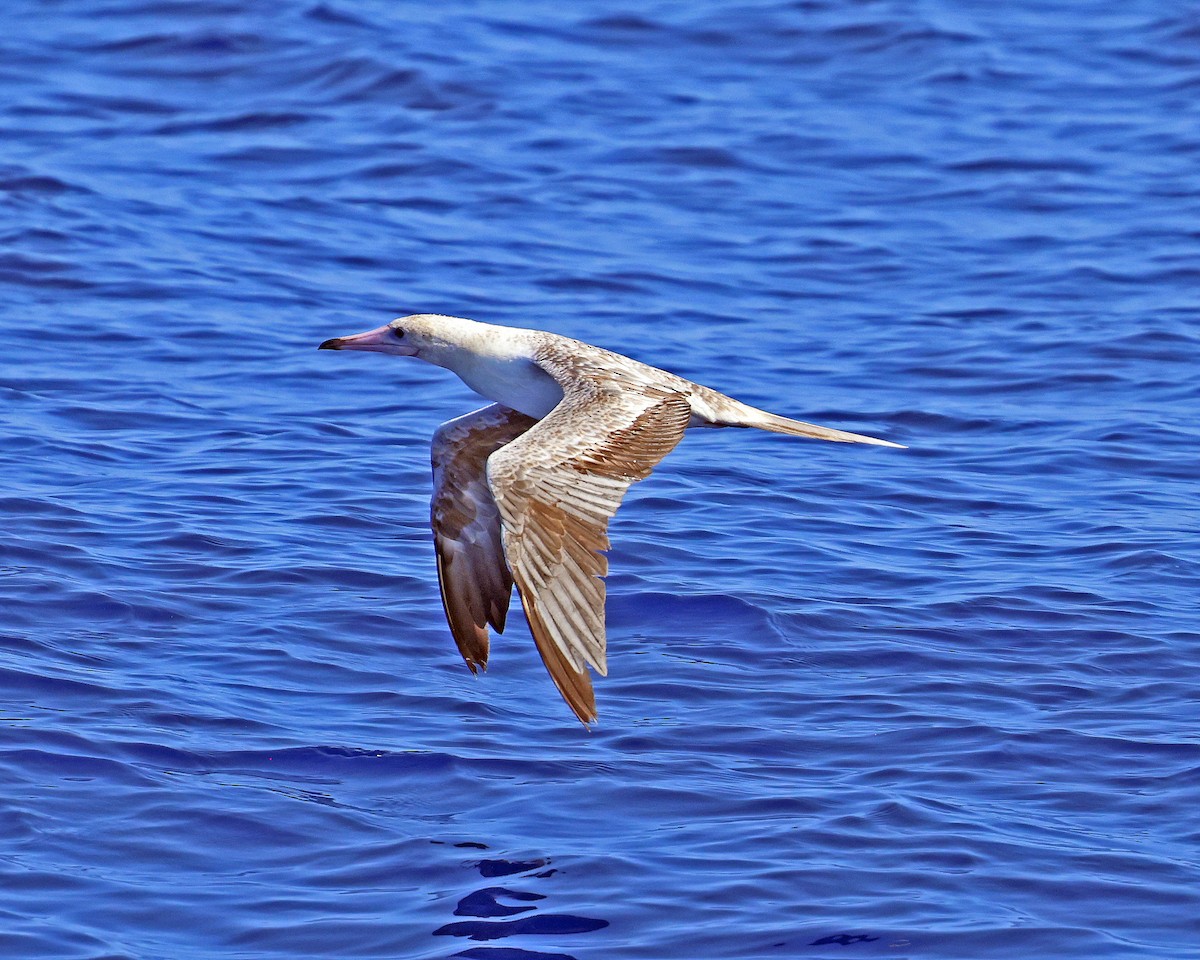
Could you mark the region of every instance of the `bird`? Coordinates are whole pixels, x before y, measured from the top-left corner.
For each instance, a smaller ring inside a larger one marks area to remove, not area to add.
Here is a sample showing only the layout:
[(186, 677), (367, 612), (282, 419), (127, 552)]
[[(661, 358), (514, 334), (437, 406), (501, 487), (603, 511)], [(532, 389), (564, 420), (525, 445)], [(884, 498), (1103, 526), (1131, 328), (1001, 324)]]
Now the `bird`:
[(558, 334), (435, 314), (414, 314), (366, 332), (324, 340), (317, 349), (374, 352), (417, 359), (448, 369), (491, 404), (441, 424), (432, 439), (433, 490), (430, 513), (441, 598), (451, 634), (472, 674), (488, 667), (490, 627), (502, 634), (515, 583), (534, 642), (556, 688), (585, 727), (598, 719), (590, 670), (607, 676), (605, 617), (608, 525), (631, 484), (647, 477), (690, 428), (752, 428), (799, 437), (902, 448), (894, 442), (799, 421), (759, 409), (702, 385), (615, 352)]

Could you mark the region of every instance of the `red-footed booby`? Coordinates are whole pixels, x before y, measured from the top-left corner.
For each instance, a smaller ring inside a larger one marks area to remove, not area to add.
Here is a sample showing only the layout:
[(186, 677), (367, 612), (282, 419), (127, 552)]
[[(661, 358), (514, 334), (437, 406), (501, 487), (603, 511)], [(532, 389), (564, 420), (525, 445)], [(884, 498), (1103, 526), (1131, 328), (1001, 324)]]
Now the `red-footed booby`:
[(677, 445), (688, 427), (751, 427), (794, 436), (895, 447), (900, 444), (786, 418), (752, 407), (704, 386), (608, 350), (548, 332), (499, 326), (461, 318), (419, 313), (367, 332), (324, 341), (318, 349), (371, 351), (420, 359), (454, 371), (467, 386), (493, 404), (443, 424), (434, 435), (432, 450), (434, 485), (431, 515), (442, 600), (452, 634), (471, 672), (487, 667), (490, 626), (501, 633), (515, 582), (535, 643), (559, 692), (584, 725), (597, 719), (589, 668), (606, 675), (605, 591), (607, 527), (630, 485), (646, 476)]

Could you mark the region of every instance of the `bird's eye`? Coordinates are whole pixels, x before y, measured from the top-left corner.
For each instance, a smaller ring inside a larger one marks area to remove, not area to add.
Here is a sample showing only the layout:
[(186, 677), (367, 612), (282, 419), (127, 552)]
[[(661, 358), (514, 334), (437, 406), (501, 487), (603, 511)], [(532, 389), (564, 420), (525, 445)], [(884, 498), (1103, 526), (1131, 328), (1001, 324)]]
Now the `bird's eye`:
[(391, 328), (393, 333), (397, 339), (403, 339), (404, 335), (403, 329), (395, 327)]

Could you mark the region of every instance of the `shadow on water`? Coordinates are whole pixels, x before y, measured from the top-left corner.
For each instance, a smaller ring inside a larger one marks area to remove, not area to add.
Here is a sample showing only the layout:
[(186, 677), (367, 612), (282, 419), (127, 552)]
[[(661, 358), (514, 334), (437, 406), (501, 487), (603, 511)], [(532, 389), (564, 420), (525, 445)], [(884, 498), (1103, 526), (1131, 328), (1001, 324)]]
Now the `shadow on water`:
[[(434, 936), (451, 936), (477, 941), (493, 941), (515, 936), (559, 936), (592, 932), (609, 926), (609, 921), (563, 913), (538, 912), (538, 903), (548, 896), (527, 888), (552, 877), (557, 871), (549, 865), (549, 859), (513, 860), (488, 858), (474, 863), (484, 879), (514, 878), (502, 884), (487, 885), (471, 892), (460, 899), (454, 911), (454, 916), (468, 918), (448, 923), (434, 931)], [(551, 953), (519, 947), (479, 946), (466, 949), (452, 956), (488, 960), (575, 960), (570, 954)], [(482, 844), (464, 843), (461, 847), (484, 848)]]

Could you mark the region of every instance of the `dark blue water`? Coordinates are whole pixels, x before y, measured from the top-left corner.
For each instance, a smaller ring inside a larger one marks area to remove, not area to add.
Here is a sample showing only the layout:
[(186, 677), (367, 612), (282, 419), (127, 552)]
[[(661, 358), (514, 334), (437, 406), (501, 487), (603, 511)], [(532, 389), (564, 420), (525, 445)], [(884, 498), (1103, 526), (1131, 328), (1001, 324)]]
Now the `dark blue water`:
[[(864, 958), (1195, 958), (1200, 951), (1200, 628), (1200, 427), (1200, 21), (1192, 5), (1166, 2), (904, 2), (396, 3), (383, 0), (22, 0), (6, 5), (0, 44), (0, 403), (0, 956), (22, 958)], [(516, 611), (485, 678), (471, 679), (443, 624), (427, 527), (428, 436), (476, 401), (445, 371), (381, 357), (316, 352), (316, 343), (419, 310), (544, 328), (594, 341), (794, 416), (900, 440), (909, 451), (824, 444), (738, 431), (689, 436), (613, 523), (609, 677), (597, 684), (602, 723), (589, 735), (558, 699)]]

